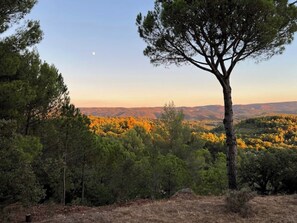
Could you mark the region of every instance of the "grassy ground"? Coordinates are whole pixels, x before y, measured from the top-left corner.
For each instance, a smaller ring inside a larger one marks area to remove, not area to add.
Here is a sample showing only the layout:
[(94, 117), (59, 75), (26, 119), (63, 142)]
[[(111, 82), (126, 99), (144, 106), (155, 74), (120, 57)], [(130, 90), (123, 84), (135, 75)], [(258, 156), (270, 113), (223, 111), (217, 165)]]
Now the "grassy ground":
[(275, 223), (279, 222), (286, 223), (297, 223), (297, 195), (285, 196), (258, 196), (251, 200), (252, 211), (248, 216), (244, 218), (238, 214), (231, 213), (226, 210), (224, 197), (185, 195), (180, 195), (167, 200), (156, 201), (144, 200), (140, 200), (124, 204), (94, 208), (86, 207), (74, 206), (42, 205), (33, 207), (26, 209), (16, 205), (5, 210), (6, 222), (24, 222), (26, 213), (31, 213), (32, 217), (32, 222), (49, 223), (118, 223), (139, 222), (144, 223), (149, 222), (166, 223), (164, 222), (188, 223), (192, 222), (211, 223), (248, 222)]

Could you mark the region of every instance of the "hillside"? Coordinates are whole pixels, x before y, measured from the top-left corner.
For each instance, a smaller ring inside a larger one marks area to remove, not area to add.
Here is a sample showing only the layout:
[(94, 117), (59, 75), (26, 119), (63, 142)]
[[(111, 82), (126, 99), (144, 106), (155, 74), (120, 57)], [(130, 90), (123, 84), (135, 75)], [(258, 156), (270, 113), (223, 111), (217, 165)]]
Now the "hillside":
[[(279, 114), (297, 114), (297, 101), (293, 102), (267, 103), (258, 104), (238, 105), (234, 105), (234, 113), (235, 119), (240, 120), (248, 118), (256, 117), (261, 116)], [(111, 107), (81, 107), (80, 110), (83, 113), (87, 115), (91, 115), (103, 117), (143, 117), (151, 119), (157, 119), (163, 111), (163, 107), (147, 107), (129, 108), (119, 107), (115, 108)], [(185, 120), (222, 120), (224, 112), (224, 107), (219, 105), (207, 105), (209, 106), (185, 107), (179, 107), (179, 109), (182, 109), (185, 115)]]
[(238, 214), (227, 212), (224, 202), (224, 197), (206, 196), (199, 196), (191, 195), (189, 196), (179, 196), (166, 200), (157, 201), (141, 200), (120, 205), (115, 205), (93, 208), (73, 206), (49, 206), (42, 205), (34, 207), (30, 209), (23, 209), (16, 212), (15, 208), (11, 214), (10, 222), (22, 222), (26, 213), (31, 213), (33, 222), (46, 223), (71, 223), (75, 222), (92, 223), (120, 223), (125, 222), (136, 223), (157, 222), (161, 223), (178, 222), (190, 223), (194, 222), (213, 223), (215, 222), (220, 223), (234, 222), (241, 223), (254, 222), (252, 223), (277, 222), (292, 223), (296, 222), (297, 216), (297, 199), (296, 195), (286, 196), (258, 196), (251, 200), (252, 211), (245, 219)]

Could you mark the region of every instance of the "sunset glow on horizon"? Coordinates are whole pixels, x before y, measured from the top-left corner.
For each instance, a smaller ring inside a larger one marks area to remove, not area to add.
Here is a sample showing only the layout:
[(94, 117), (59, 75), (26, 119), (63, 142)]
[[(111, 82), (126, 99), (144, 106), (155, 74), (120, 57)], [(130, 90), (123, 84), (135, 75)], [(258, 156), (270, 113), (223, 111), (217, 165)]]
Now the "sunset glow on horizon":
[[(44, 39), (37, 47), (42, 59), (54, 64), (63, 75), (65, 84), (69, 87), (71, 101), (78, 107), (142, 107), (161, 106), (173, 100), (176, 106), (195, 106), (215, 104), (223, 105), (222, 89), (214, 75), (200, 70), (192, 66), (170, 67), (166, 68), (162, 66), (156, 67), (149, 63), (149, 58), (142, 55), (146, 44), (139, 38), (135, 23), (136, 15), (140, 12), (145, 13), (153, 8), (154, 0), (127, 0), (123, 1), (113, 0), (108, 1), (94, 0), (85, 1), (55, 0), (46, 1), (40, 0), (29, 17), (40, 20), (41, 28), (44, 32)], [(297, 43), (296, 38), (293, 43), (287, 46), (284, 54), (275, 56), (269, 60), (256, 63), (252, 60), (247, 60), (238, 64), (231, 76), (234, 104), (266, 103), (271, 102), (297, 101), (297, 65), (296, 61)]]

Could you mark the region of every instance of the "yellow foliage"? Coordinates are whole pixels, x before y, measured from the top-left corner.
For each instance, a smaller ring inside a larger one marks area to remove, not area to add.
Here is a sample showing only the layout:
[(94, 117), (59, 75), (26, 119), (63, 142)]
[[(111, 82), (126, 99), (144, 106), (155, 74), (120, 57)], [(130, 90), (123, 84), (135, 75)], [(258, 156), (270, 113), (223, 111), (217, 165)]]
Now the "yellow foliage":
[(147, 132), (151, 132), (152, 129), (154, 125), (153, 121), (151, 121), (147, 119), (142, 118), (126, 117), (103, 117), (89, 116), (91, 123), (90, 127), (94, 130), (96, 134), (103, 135), (117, 134), (121, 134), (137, 126), (141, 127)]

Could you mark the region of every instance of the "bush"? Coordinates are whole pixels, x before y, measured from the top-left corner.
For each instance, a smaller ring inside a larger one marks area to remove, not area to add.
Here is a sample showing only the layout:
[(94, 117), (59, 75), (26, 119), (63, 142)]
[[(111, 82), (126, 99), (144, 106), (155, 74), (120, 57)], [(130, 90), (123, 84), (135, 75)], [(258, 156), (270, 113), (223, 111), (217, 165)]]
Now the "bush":
[[(198, 173), (199, 178), (198, 179), (195, 187), (193, 187), (195, 192), (198, 194), (205, 195), (220, 195), (224, 194), (228, 186), (226, 164), (226, 155), (220, 152), (216, 155), (216, 156), (214, 161), (210, 161), (208, 164), (204, 164), (204, 168), (199, 170)], [(202, 157), (197, 157), (202, 161)], [(208, 154), (210, 153), (207, 150)]]
[(267, 194), (288, 193), (292, 194), (297, 192), (297, 150), (287, 149), (268, 149), (261, 151), (251, 151), (241, 154), (241, 160), (239, 170), (238, 172), (241, 183), (249, 185), (250, 188), (259, 192), (262, 194)]
[(242, 216), (245, 217), (249, 217), (247, 216), (251, 215), (252, 210), (250, 204), (249, 206), (248, 202), (255, 197), (255, 193), (250, 191), (249, 189), (244, 188), (238, 191), (229, 191), (226, 196), (226, 206), (228, 210), (234, 213), (238, 213)]

